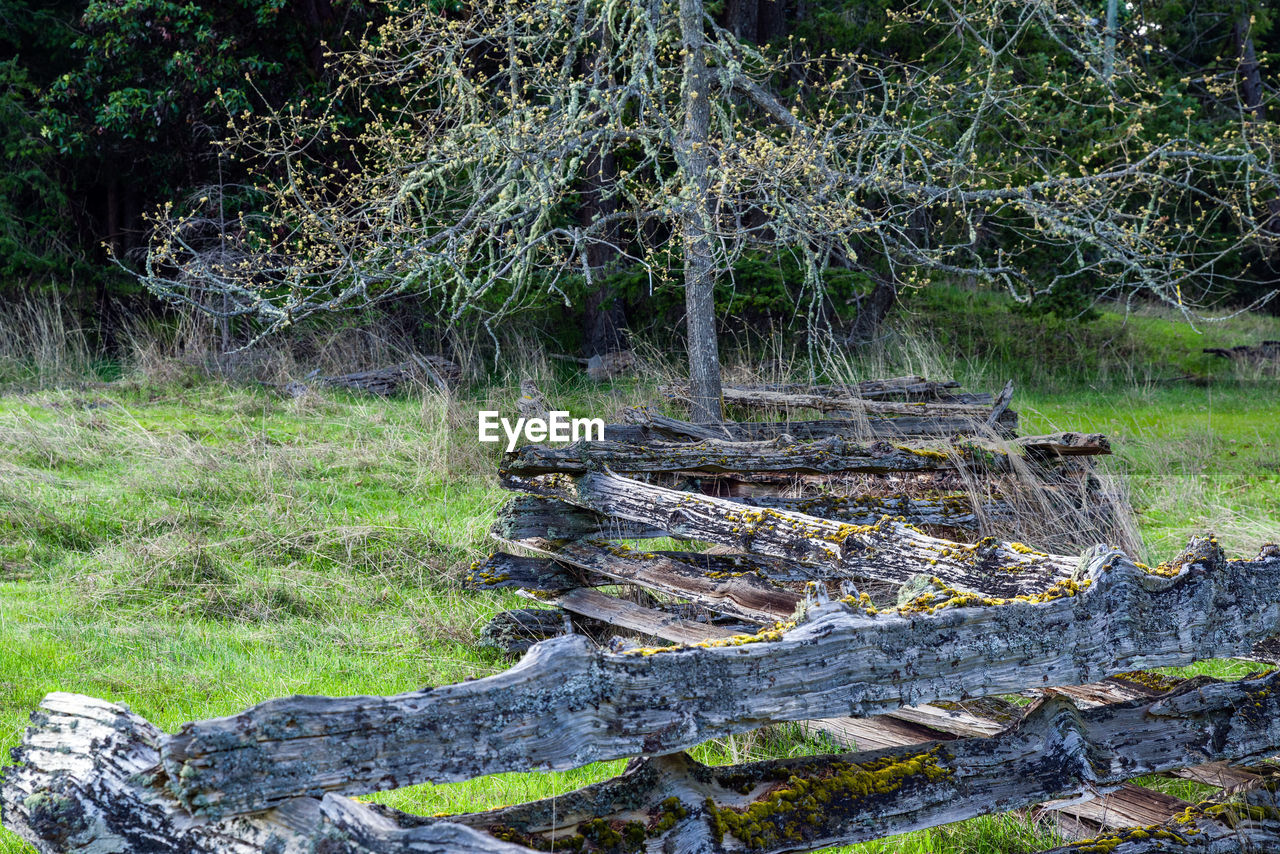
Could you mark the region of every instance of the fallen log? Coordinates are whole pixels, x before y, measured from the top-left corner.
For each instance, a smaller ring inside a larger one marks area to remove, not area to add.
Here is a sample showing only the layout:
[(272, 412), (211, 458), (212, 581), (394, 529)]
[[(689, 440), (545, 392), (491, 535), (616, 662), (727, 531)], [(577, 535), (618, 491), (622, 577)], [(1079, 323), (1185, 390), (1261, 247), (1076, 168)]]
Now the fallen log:
[[(554, 847), (587, 852), (614, 851), (624, 838), (638, 848), (683, 854), (744, 852), (767, 854), (853, 843), (1114, 786), (1135, 775), (1169, 770), (1199, 761), (1238, 761), (1274, 752), (1280, 741), (1280, 673), (1229, 684), (1199, 678), (1172, 695), (1081, 711), (1063, 696), (1045, 699), (1015, 726), (991, 737), (940, 741), (905, 747), (718, 767), (703, 766), (681, 753), (640, 760), (619, 777), (552, 799), (479, 813), (430, 820), (333, 796), (298, 798), (252, 817), (193, 822), (164, 791), (164, 775), (155, 772), (166, 738), (157, 728), (122, 707), (74, 695), (47, 696), (16, 756), (20, 764), (7, 775), (2, 797), (6, 822), (42, 852), (141, 850), (156, 852), (255, 851), (381, 854), (435, 851), (522, 853)], [(1257, 836), (1273, 829), (1280, 814), (1269, 787), (1248, 793), (1254, 808), (1231, 812), (1206, 806), (1180, 816), (1164, 838), (1199, 845), (1198, 834), (1220, 844), (1191, 850), (1225, 851), (1217, 825)], [(1144, 851), (1153, 834), (1126, 832), (1107, 836), (1119, 851)]]
[(595, 821), (622, 821), (664, 810), (674, 817), (663, 835), (664, 851), (753, 852), (764, 854), (854, 843), (1040, 802), (1115, 787), (1125, 795), (1110, 802), (1135, 814), (1160, 814), (1174, 802), (1122, 782), (1134, 774), (1163, 770), (1205, 756), (1245, 758), (1267, 752), (1280, 736), (1280, 723), (1268, 717), (1280, 704), (1270, 691), (1280, 677), (1243, 683), (1198, 682), (1187, 695), (1125, 703), (1082, 712), (1063, 697), (1043, 701), (1015, 726), (991, 737), (947, 741), (855, 753), (709, 768), (679, 754), (647, 760), (617, 778), (555, 799), (472, 815), (454, 816), (449, 819), (544, 848), (554, 838), (558, 846), (577, 847), (572, 832)]
[(686, 441), (712, 438), (733, 441), (773, 441), (785, 435), (804, 441), (835, 437), (853, 439), (864, 437), (879, 438), (948, 437), (960, 435), (983, 436), (991, 429), (1008, 434), (1017, 428), (1017, 413), (1004, 410), (988, 429), (988, 418), (955, 417), (927, 418), (908, 416), (893, 417), (869, 416), (864, 420), (831, 419), (808, 421), (719, 422), (707, 424), (695, 424), (659, 414), (650, 407), (638, 407), (623, 412), (628, 424), (606, 424), (603, 439), (610, 441), (639, 443), (661, 438), (671, 441)]
[(457, 364), (440, 356), (425, 356), (415, 355), (410, 359), (397, 364), (381, 368), (334, 376), (320, 376), (315, 379), (326, 385), (360, 391), (382, 396), (393, 395), (407, 385), (424, 381), (430, 382), (445, 392), (461, 379), (461, 369)]
[(426, 782), (450, 782), (502, 771), (565, 769), (604, 759), (673, 752), (713, 738), (779, 721), (880, 714), (903, 706), (1020, 691), (1030, 685), (1075, 685), (1129, 670), (1241, 654), (1280, 625), (1280, 558), (1227, 562), (1215, 544), (1197, 540), (1170, 577), (1141, 568), (1117, 553), (1097, 549), (1074, 580), (1055, 585), (1040, 596), (1000, 601), (939, 589), (900, 608), (881, 613), (846, 600), (816, 606), (796, 628), (685, 647), (609, 651), (593, 650), (578, 636), (538, 643), (513, 669), (484, 679), (387, 697), (299, 697), (268, 701), (236, 716), (188, 724), (160, 748), (168, 786), (187, 808), (205, 816), (232, 815), (260, 811), (302, 794), (369, 792)]
[[(867, 399), (852, 395), (761, 390), (726, 386), (721, 389), (724, 404), (773, 410), (791, 411), (795, 410), (842, 411), (881, 415), (901, 415), (918, 417), (965, 416), (985, 419), (990, 411), (991, 395), (984, 396), (981, 403), (954, 403), (919, 401), (915, 402), (908, 401), (900, 402)], [(658, 390), (674, 401), (687, 401), (687, 391), (677, 387), (662, 387)]]
[(1014, 512), (1006, 499), (997, 498), (981, 503), (981, 513), (975, 511), (972, 497), (963, 493), (950, 493), (934, 497), (843, 495), (828, 493), (794, 498), (769, 495), (731, 497), (727, 500), (753, 507), (770, 508), (814, 516), (832, 521), (858, 525), (873, 525), (886, 516), (914, 525), (929, 525), (973, 529), (979, 525), (980, 519), (993, 520), (1010, 518)]
[(540, 492), (611, 516), (662, 527), (674, 535), (826, 567), (833, 577), (866, 578), (902, 584), (923, 573), (940, 579), (952, 587), (998, 596), (1034, 594), (1065, 578), (1078, 562), (1078, 558), (1039, 552), (1020, 543), (1004, 543), (989, 537), (969, 545), (931, 537), (905, 524), (885, 518), (870, 526), (849, 525), (785, 510), (753, 508), (722, 499), (676, 491), (609, 474), (589, 473), (576, 477), (557, 475), (543, 479), (505, 478), (508, 486)]
[(1008, 450), (974, 441), (962, 443), (856, 443), (833, 437), (809, 442), (789, 442), (782, 439), (770, 442), (732, 442), (709, 439), (693, 443), (653, 442), (639, 445), (606, 441), (583, 441), (564, 446), (526, 445), (504, 455), (501, 473), (525, 476), (553, 473), (576, 474), (601, 467), (627, 473), (694, 472), (795, 472), (812, 473), (863, 472), (874, 473), (951, 471), (958, 470), (1002, 472), (1008, 470)]
[[(886, 516), (914, 525), (926, 525), (975, 530), (982, 520), (1010, 519), (1014, 511), (1006, 499), (995, 498), (982, 502), (977, 511), (969, 494), (952, 492), (929, 497), (858, 495), (823, 493), (798, 497), (785, 497), (773, 494), (735, 495), (723, 499), (741, 505), (801, 513), (837, 522), (858, 525), (873, 525)], [(652, 539), (671, 536), (670, 532), (656, 526), (616, 519), (555, 499), (526, 494), (515, 495), (499, 512), (492, 531), (499, 538), (510, 541), (539, 540), (557, 543), (593, 538), (628, 540)]]

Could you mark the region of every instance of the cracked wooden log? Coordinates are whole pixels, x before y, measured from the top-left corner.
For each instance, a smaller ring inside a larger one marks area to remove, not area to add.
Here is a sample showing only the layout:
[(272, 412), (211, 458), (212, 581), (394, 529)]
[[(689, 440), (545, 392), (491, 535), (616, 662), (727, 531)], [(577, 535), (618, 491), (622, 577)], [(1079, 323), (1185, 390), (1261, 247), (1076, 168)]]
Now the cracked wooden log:
[(1044, 554), (1019, 543), (1004, 543), (989, 537), (970, 545), (932, 537), (902, 523), (887, 519), (870, 526), (850, 525), (784, 510), (751, 508), (732, 501), (666, 489), (610, 474), (589, 473), (576, 477), (560, 474), (533, 479), (506, 476), (508, 486), (544, 493), (610, 516), (660, 527), (675, 535), (827, 567), (834, 577), (858, 577), (903, 584), (923, 573), (938, 578), (950, 586), (1000, 596), (1037, 593), (1065, 577), (1080, 561), (1075, 557)]
[(44, 699), (14, 757), (17, 765), (6, 770), (0, 795), (0, 811), (5, 825), (43, 854), (124, 852), (135, 854), (399, 854), (530, 854), (527, 848), (498, 840), (486, 833), (453, 822), (431, 822), (333, 796), (295, 799), (264, 813), (212, 822), (193, 819), (165, 790), (157, 770), (165, 733), (123, 706), (75, 694), (53, 693)]
[(484, 679), (386, 697), (298, 697), (269, 701), (235, 716), (189, 724), (161, 746), (167, 784), (186, 806), (201, 814), (228, 815), (258, 811), (303, 794), (361, 793), (427, 782), (450, 782), (498, 772), (571, 768), (602, 759), (675, 752), (712, 738), (781, 721), (880, 714), (907, 705), (1021, 691), (1031, 685), (1079, 684), (1140, 667), (1184, 665), (1202, 659), (1241, 654), (1280, 625), (1280, 557), (1228, 562), (1214, 543), (1196, 540), (1170, 577), (1139, 567), (1118, 553), (1098, 550), (1088, 556), (1074, 579), (1056, 584), (1038, 596), (1002, 601), (938, 588), (893, 611), (876, 612), (844, 600), (816, 606), (797, 627), (690, 646), (613, 652), (593, 649), (580, 637), (559, 638), (536, 645), (513, 669)]
[[(798, 497), (786, 497), (769, 494), (727, 496), (725, 500), (751, 507), (778, 509), (856, 525), (873, 525), (886, 516), (914, 525), (926, 525), (975, 530), (982, 520), (1012, 519), (1013, 509), (1005, 498), (995, 498), (981, 502), (976, 509), (972, 498), (966, 493), (949, 492), (933, 496), (919, 497), (903, 495), (876, 496), (823, 493)], [(491, 533), (506, 541), (540, 540), (559, 543), (589, 538), (604, 538), (633, 540), (669, 537), (670, 533), (658, 527), (614, 518), (551, 498), (523, 494), (515, 496), (499, 511)]]
[(1044, 801), (1118, 787), (1130, 798), (1133, 815), (1160, 815), (1177, 801), (1122, 784), (1125, 779), (1205, 757), (1240, 759), (1267, 753), (1280, 735), (1280, 724), (1273, 716), (1280, 704), (1273, 691), (1280, 676), (1234, 684), (1197, 680), (1184, 695), (1119, 704), (1081, 712), (1062, 696), (1043, 701), (1015, 726), (992, 737), (957, 740), (849, 754), (765, 762), (709, 769), (681, 754), (644, 761), (619, 778), (547, 801), (449, 819), (544, 847), (551, 841), (593, 852), (589, 839), (573, 840), (576, 829), (650, 817), (654, 812), (671, 817), (670, 842), (701, 836), (701, 848), (667, 844), (666, 851), (783, 852), (854, 843)]
[(950, 493), (931, 497), (848, 495), (825, 493), (794, 498), (768, 495), (730, 497), (726, 499), (752, 507), (769, 508), (801, 513), (837, 522), (859, 525), (873, 525), (886, 516), (914, 525), (930, 525), (969, 529), (977, 528), (981, 519), (992, 520), (1013, 518), (1013, 510), (1007, 500), (998, 498), (982, 502), (976, 511), (972, 497), (964, 493)]
[(1044, 852), (1044, 854), (1140, 854), (1175, 851), (1191, 854), (1238, 854), (1242, 852), (1272, 852), (1280, 849), (1280, 784), (1272, 774), (1240, 795), (1214, 799), (1197, 804), (1160, 823), (1126, 828), (1081, 840)]
[(831, 437), (848, 438), (872, 437), (876, 438), (949, 437), (958, 435), (983, 436), (993, 430), (1007, 435), (1017, 428), (1017, 413), (1010, 410), (1001, 411), (995, 422), (989, 422), (990, 416), (978, 417), (961, 416), (931, 417), (870, 415), (861, 420), (830, 419), (809, 421), (719, 422), (697, 425), (657, 413), (651, 406), (628, 409), (623, 415), (629, 424), (606, 424), (603, 438), (610, 441), (639, 443), (661, 438), (671, 441), (687, 441), (714, 438), (735, 441), (774, 441), (785, 434), (803, 442)]
[(557, 500), (535, 495), (513, 495), (511, 500), (499, 510), (491, 533), (510, 541), (538, 539), (556, 542), (571, 541), (589, 537), (607, 537), (621, 539), (652, 539), (670, 536), (665, 530), (618, 519)]
[[(1169, 695), (1081, 711), (1065, 697), (1046, 698), (1015, 725), (991, 737), (941, 741), (887, 749), (716, 767), (703, 766), (682, 753), (636, 761), (623, 775), (552, 799), (485, 812), (431, 819), (349, 801), (334, 795), (296, 798), (252, 817), (194, 821), (166, 792), (156, 747), (165, 743), (163, 732), (120, 706), (74, 695), (53, 694), (45, 699), (5, 781), (2, 797), (5, 822), (42, 852), (150, 851), (159, 854), (268, 851), (284, 854), (398, 854), (412, 852), (523, 854), (552, 847), (602, 854), (629, 840), (629, 848), (684, 854), (769, 854), (853, 843), (1114, 786), (1135, 775), (1159, 772), (1201, 761), (1238, 761), (1275, 752), (1280, 740), (1280, 673), (1228, 684), (1198, 677)], [(1228, 851), (1226, 830), (1260, 840), (1278, 824), (1273, 786), (1253, 789), (1243, 810), (1204, 804), (1164, 827), (1175, 836), (1130, 831), (1104, 836), (1120, 851), (1149, 851), (1152, 838), (1209, 845), (1187, 850)], [(1091, 849), (1078, 843), (1061, 851)]]
[[(835, 718), (806, 722), (810, 728), (825, 732), (846, 746), (853, 747), (852, 738), (870, 739), (873, 746), (895, 746), (925, 742), (955, 736), (989, 736), (1000, 732), (1021, 714), (1021, 709), (990, 697), (986, 702), (1005, 711), (1002, 723), (980, 714), (974, 714), (959, 704), (947, 702), (946, 707), (927, 705), (902, 708), (874, 718)], [(732, 637), (736, 632), (702, 622), (693, 622), (659, 610), (648, 608), (591, 591), (577, 590), (551, 597), (550, 602), (568, 611), (663, 640), (687, 644)]]
[(1064, 432), (1055, 434), (1021, 437), (1012, 440), (1012, 444), (1023, 449), (1028, 455), (1046, 457), (1051, 457), (1108, 455), (1112, 453), (1109, 439), (1106, 435), (1093, 433)]
[[(907, 378), (909, 382), (889, 383), (870, 381), (849, 385), (768, 384), (723, 387), (727, 401), (744, 406), (775, 407), (776, 396), (783, 396), (803, 401), (826, 402), (826, 405), (809, 406), (803, 403), (805, 408), (836, 410), (857, 408), (843, 405), (849, 401), (885, 403), (902, 402), (948, 405), (990, 405), (995, 397), (990, 393), (974, 393), (955, 391), (960, 385), (952, 382), (934, 382), (919, 378)], [(688, 403), (688, 385), (659, 386), (659, 393), (676, 402)]]
[[(575, 566), (588, 576), (609, 579), (608, 583), (632, 583), (655, 592), (693, 599), (701, 606), (718, 613), (752, 622), (758, 625), (791, 617), (803, 598), (801, 594), (770, 582), (770, 573), (776, 578), (818, 580), (822, 578), (821, 569), (755, 555), (703, 555), (699, 553), (675, 553), (649, 552), (621, 546), (589, 541), (578, 541), (544, 553), (549, 558)], [(539, 550), (527, 543), (521, 543), (524, 548)]]
[(566, 446), (526, 445), (503, 456), (502, 473), (525, 476), (552, 473), (576, 474), (602, 468), (629, 473), (693, 472), (792, 472), (809, 473), (864, 472), (873, 473), (955, 471), (1003, 472), (1009, 469), (1008, 450), (972, 442), (946, 444), (928, 443), (893, 444), (888, 442), (856, 443), (833, 437), (809, 442), (787, 442), (784, 438), (771, 442), (731, 442), (708, 439), (693, 443), (652, 442), (641, 445), (605, 441), (577, 442)]
[[(966, 416), (985, 419), (991, 410), (992, 396), (986, 395), (978, 402), (970, 403), (950, 402), (869, 400), (862, 397), (835, 393), (791, 392), (727, 387), (722, 388), (724, 404), (764, 409), (788, 411), (806, 409), (822, 411), (840, 411), (882, 415), (901, 415), (917, 417)], [(678, 390), (659, 389), (676, 400), (684, 399)]]

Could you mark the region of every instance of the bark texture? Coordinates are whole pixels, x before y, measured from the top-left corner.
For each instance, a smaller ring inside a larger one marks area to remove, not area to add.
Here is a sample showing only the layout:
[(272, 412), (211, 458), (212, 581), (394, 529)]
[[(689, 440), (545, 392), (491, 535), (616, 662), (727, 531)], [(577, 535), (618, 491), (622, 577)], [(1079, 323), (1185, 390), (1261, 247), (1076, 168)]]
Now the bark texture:
[[(41, 852), (271, 852), (275, 854), (389, 854), (435, 852), (518, 854), (554, 847), (596, 854), (621, 850), (712, 854), (785, 852), (851, 843), (1122, 785), (1131, 776), (1176, 769), (1201, 761), (1237, 761), (1273, 753), (1280, 741), (1280, 673), (1229, 684), (1199, 677), (1162, 696), (1082, 710), (1062, 695), (1045, 699), (1016, 724), (989, 737), (944, 740), (884, 749), (719, 767), (703, 766), (681, 753), (637, 761), (619, 777), (552, 799), (480, 813), (431, 820), (330, 795), (296, 798), (251, 817), (196, 821), (167, 794), (157, 762), (164, 734), (123, 707), (76, 695), (51, 694), (35, 716), (3, 789), (4, 820)], [(1264, 851), (1280, 836), (1280, 816), (1271, 779), (1262, 779), (1234, 809), (1204, 803), (1160, 827), (1125, 831), (1059, 850), (1132, 852), (1166, 850), (1155, 842), (1174, 842), (1178, 850), (1225, 852), (1249, 847)]]
[(1059, 580), (1064, 580), (1079, 563), (1079, 557), (1041, 553), (1020, 543), (1005, 543), (990, 537), (969, 545), (932, 537), (904, 523), (885, 518), (873, 525), (852, 525), (781, 509), (749, 507), (729, 500), (676, 491), (609, 474), (589, 473), (576, 477), (556, 475), (534, 480), (507, 479), (509, 484), (541, 492), (614, 517), (663, 528), (674, 535), (823, 567), (831, 578), (861, 578), (903, 584), (926, 572), (948, 586), (992, 596), (1011, 596), (1040, 593)]
[(682, 174), (683, 193), (679, 223), (683, 245), (687, 345), (690, 367), (691, 411), (695, 422), (718, 421), (721, 416), (721, 382), (714, 300), (715, 277), (713, 219), (710, 203), (711, 188), (709, 135), (710, 129), (710, 78), (706, 64), (704, 40), (704, 0), (680, 0), (679, 7), (682, 51), (684, 56), (682, 97), (684, 101), (685, 122), (677, 150), (677, 162)]
[(863, 472), (871, 473), (973, 470), (999, 472), (1008, 470), (1007, 449), (976, 441), (949, 443), (857, 443), (834, 437), (807, 442), (790, 441), (785, 436), (771, 442), (732, 442), (710, 439), (694, 442), (655, 442), (639, 445), (606, 441), (577, 442), (567, 446), (526, 445), (504, 456), (501, 473), (524, 476), (552, 473), (575, 474), (602, 468), (631, 473), (690, 472), (728, 473), (745, 472), (759, 473), (776, 472), (817, 473)]
[[(880, 714), (907, 705), (1021, 691), (1030, 686), (1079, 684), (1140, 667), (1180, 665), (1207, 658), (1242, 655), (1280, 624), (1280, 556), (1248, 562), (1225, 561), (1216, 546), (1201, 541), (1168, 576), (1142, 569), (1113, 551), (1090, 555), (1074, 581), (1039, 596), (997, 603), (979, 597), (945, 594), (918, 600), (905, 609), (876, 613), (844, 600), (817, 606), (793, 629), (685, 647), (619, 652), (592, 650), (582, 638), (568, 637), (537, 644), (515, 668), (485, 679), (388, 697), (297, 697), (270, 701), (233, 717), (194, 723), (161, 743), (167, 785), (186, 807), (214, 817), (258, 811), (302, 795), (367, 792), (430, 781), (449, 782), (502, 771), (568, 768), (603, 759), (674, 752), (711, 738), (777, 721)], [(1208, 760), (1208, 756), (1182, 761), (1180, 767)]]

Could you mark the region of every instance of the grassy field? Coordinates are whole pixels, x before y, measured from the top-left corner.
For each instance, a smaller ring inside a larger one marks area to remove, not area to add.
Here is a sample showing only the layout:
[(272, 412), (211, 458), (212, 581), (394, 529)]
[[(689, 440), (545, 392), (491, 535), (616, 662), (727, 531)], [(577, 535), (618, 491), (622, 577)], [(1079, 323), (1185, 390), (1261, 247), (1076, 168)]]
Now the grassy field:
[[(487, 553), (486, 532), (504, 498), (496, 483), (497, 449), (475, 443), (475, 409), (514, 411), (514, 380), (474, 386), (455, 400), (427, 391), (390, 401), (325, 392), (287, 400), (267, 388), (212, 379), (180, 366), (158, 371), (155, 364), (128, 365), (113, 382), (86, 382), (82, 365), (55, 376), (9, 367), (9, 390), (0, 395), (0, 756), (19, 741), (29, 712), (49, 690), (74, 691), (121, 701), (169, 731), (189, 720), (234, 713), (258, 701), (292, 693), (332, 694), (389, 693), (495, 673), (511, 661), (476, 644), (476, 632), (495, 611), (526, 604), (513, 596), (462, 592), (457, 581), (473, 560)], [(1158, 313), (1136, 317), (1105, 316), (1055, 355), (1055, 371), (1023, 352), (1028, 332), (998, 327), (999, 314), (985, 304), (969, 307), (989, 334), (963, 342), (946, 319), (965, 309), (963, 291), (909, 306), (900, 336), (867, 361), (824, 366), (826, 371), (950, 373), (977, 389), (1015, 378), (1025, 431), (1067, 428), (1110, 433), (1119, 451), (1107, 466), (1127, 481), (1151, 559), (1170, 558), (1191, 534), (1215, 531), (1230, 554), (1243, 557), (1280, 535), (1280, 381), (1259, 372), (1230, 370), (1198, 352), (1200, 347), (1280, 335), (1276, 320), (1249, 317), (1213, 326), (1204, 338)], [(506, 774), (454, 785), (413, 787), (372, 799), (423, 814), (466, 811), (549, 796), (619, 772), (619, 761), (559, 774)], [(1010, 852), (1035, 850), (1054, 841), (1050, 829), (997, 816), (847, 849), (862, 852)], [(596, 389), (533, 360), (545, 393), (579, 415), (610, 415), (622, 406), (655, 398), (653, 385), (635, 380)], [(696, 753), (705, 762), (827, 751), (788, 726), (704, 744)], [(734, 370), (736, 376), (773, 376), (786, 369), (774, 361), (745, 353)], [(1103, 338), (1114, 346), (1100, 363), (1069, 354), (1094, 353)], [(24, 851), (14, 835), (0, 830), (0, 853)], [(1056, 341), (1051, 323), (1032, 325)]]

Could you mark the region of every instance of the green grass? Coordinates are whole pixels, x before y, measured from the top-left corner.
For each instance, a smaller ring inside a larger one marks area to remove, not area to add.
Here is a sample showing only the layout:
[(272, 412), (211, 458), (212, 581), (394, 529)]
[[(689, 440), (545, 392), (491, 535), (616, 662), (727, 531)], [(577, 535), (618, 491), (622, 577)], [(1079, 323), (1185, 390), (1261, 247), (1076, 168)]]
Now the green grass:
[[(433, 394), (386, 401), (332, 393), (285, 401), (264, 389), (206, 380), (163, 383), (128, 374), (112, 384), (0, 393), (0, 756), (19, 741), (28, 715), (46, 692), (63, 689), (121, 701), (168, 731), (189, 720), (231, 714), (259, 701), (288, 694), (383, 694), (492, 674), (511, 662), (477, 645), (476, 632), (495, 611), (528, 604), (515, 596), (461, 592), (459, 575), (489, 548), (485, 534), (504, 498), (495, 477), (499, 451), (474, 442), (476, 408), (514, 409), (514, 387), (482, 388), (453, 403)], [(1280, 383), (1265, 376), (1229, 372), (1190, 353), (1201, 339), (1157, 316), (1129, 320), (1146, 344), (1105, 351), (1101, 361), (1059, 361), (1056, 373), (1022, 352), (987, 296), (964, 348), (942, 327), (932, 351), (905, 363), (883, 354), (857, 370), (954, 373), (977, 389), (1007, 375), (1018, 380), (1024, 431), (1070, 428), (1110, 433), (1119, 452), (1107, 464), (1127, 479), (1151, 557), (1170, 558), (1192, 533), (1215, 531), (1228, 551), (1243, 557), (1280, 535)], [(504, 774), (446, 786), (419, 786), (369, 798), (425, 814), (479, 809), (551, 796), (618, 773), (623, 763), (613, 761), (559, 774)], [(1030, 852), (1054, 842), (1048, 830), (1012, 816), (993, 816), (841, 850), (863, 852)], [(830, 750), (790, 726), (702, 745), (697, 758), (716, 763)], [(603, 415), (656, 396), (648, 377), (600, 391), (572, 381), (542, 389), (579, 415)], [(1215, 329), (1220, 338), (1280, 337), (1268, 319), (1247, 318)], [(23, 851), (15, 836), (0, 830), (0, 853)], [(1241, 676), (1239, 665), (1208, 663), (1199, 670)], [(1193, 369), (1201, 384), (1155, 382)], [(1012, 373), (1012, 359), (1025, 359), (1028, 376)], [(745, 361), (738, 374), (761, 373)]]

